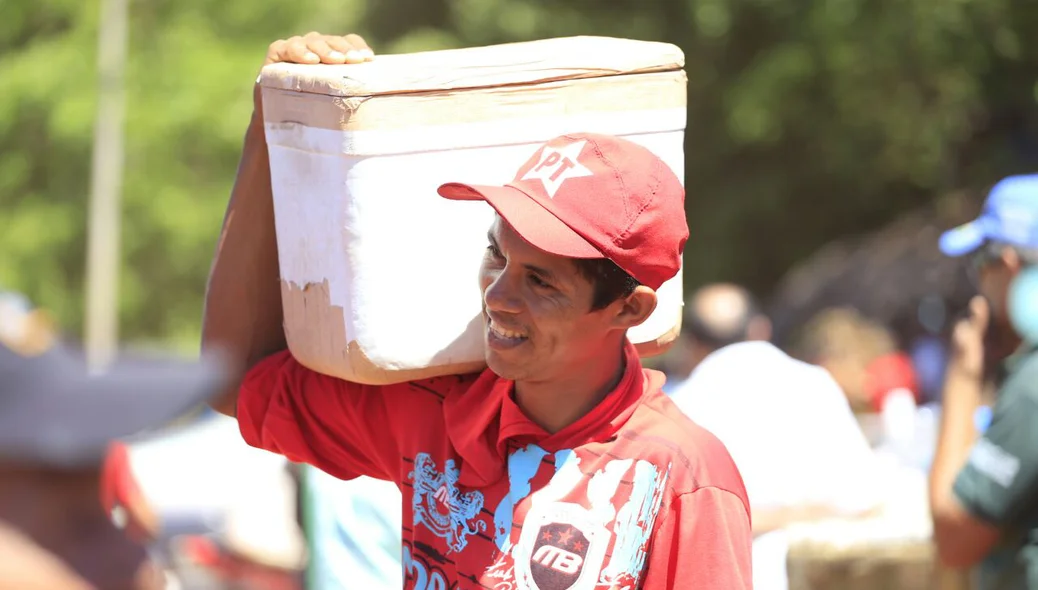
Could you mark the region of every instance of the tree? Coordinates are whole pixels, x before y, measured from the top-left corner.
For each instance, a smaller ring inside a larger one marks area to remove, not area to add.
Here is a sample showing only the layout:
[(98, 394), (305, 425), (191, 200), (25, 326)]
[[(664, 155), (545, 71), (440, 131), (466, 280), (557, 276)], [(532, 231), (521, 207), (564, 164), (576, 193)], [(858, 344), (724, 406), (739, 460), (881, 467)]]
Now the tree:
[[(738, 280), (765, 294), (791, 265), (835, 237), (871, 230), (950, 189), (990, 183), (1000, 175), (1035, 167), (1035, 81), (1038, 77), (1038, 42), (1031, 40), (1038, 13), (1029, 3), (1009, 0), (768, 2), (764, 0), (304, 0), (295, 2), (140, 0), (132, 5), (120, 315), (125, 340), (172, 342), (195, 349), (205, 280), (251, 106), (250, 88), (266, 46), (274, 39), (312, 30), (362, 33), (382, 53), (477, 45), (577, 34), (609, 35), (674, 42), (685, 51), (690, 82), (686, 177), (691, 236), (686, 256), (686, 281)], [(6, 0), (0, 32), (0, 283), (28, 294), (75, 334), (81, 324), (86, 202), (96, 81), (94, 72), (98, 2)]]

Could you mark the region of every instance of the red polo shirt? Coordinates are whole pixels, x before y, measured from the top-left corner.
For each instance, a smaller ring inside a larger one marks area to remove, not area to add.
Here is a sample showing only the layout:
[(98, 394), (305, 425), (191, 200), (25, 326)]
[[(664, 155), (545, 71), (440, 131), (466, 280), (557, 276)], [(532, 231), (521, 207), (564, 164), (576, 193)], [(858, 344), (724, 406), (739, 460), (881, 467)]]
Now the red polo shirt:
[(300, 365), (287, 351), (268, 357), (250, 371), (241, 388), (237, 418), (247, 443), (317, 467), (344, 480), (364, 475), (396, 482), (403, 493), (403, 562), (407, 589), (579, 590), (596, 588), (656, 590), (678, 588), (739, 590), (751, 588), (751, 532), (749, 508), (742, 480), (725, 447), (712, 435), (693, 423), (660, 391), (664, 378), (659, 372), (643, 369), (633, 346), (627, 344), (627, 369), (619, 385), (593, 411), (563, 430), (551, 435), (529, 420), (511, 398), (513, 384), (488, 370), (476, 375), (442, 377), (391, 386), (365, 386), (318, 374)]

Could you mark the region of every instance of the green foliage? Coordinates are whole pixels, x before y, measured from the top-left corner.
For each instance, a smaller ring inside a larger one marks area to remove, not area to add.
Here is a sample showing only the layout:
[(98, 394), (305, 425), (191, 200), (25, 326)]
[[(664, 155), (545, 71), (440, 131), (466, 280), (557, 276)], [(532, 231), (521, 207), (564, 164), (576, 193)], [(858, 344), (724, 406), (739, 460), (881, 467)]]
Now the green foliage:
[[(275, 39), (312, 30), (361, 33), (383, 54), (579, 34), (609, 35), (674, 42), (685, 50), (689, 77), (689, 124), (686, 143), (689, 222), (692, 230), (686, 258), (689, 283), (731, 278), (765, 292), (789, 266), (832, 238), (874, 229), (904, 211), (952, 188), (988, 184), (1001, 175), (1033, 167), (1038, 67), (1038, 42), (1032, 40), (1038, 13), (1029, 3), (1006, 0), (829, 0), (797, 3), (768, 0), (328, 0), (268, 1), (139, 0), (132, 3), (120, 289), (121, 336), (126, 340), (161, 340), (192, 348), (196, 342), (204, 283), (251, 106), (250, 87), (268, 44)], [(3, 0), (0, 41), (0, 283), (26, 292), (74, 332), (82, 323), (86, 216), (96, 89), (98, 0)]]

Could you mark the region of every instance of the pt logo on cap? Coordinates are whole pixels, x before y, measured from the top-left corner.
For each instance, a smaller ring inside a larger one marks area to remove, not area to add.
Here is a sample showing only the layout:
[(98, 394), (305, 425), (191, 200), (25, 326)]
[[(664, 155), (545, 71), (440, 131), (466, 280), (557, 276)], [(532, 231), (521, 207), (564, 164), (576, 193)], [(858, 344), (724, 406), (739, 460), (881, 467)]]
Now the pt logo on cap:
[(580, 140), (559, 148), (549, 146), (545, 147), (539, 160), (520, 180), (540, 180), (548, 197), (553, 198), (563, 183), (570, 178), (593, 176), (592, 172), (580, 163), (579, 156), (586, 144), (586, 140)]

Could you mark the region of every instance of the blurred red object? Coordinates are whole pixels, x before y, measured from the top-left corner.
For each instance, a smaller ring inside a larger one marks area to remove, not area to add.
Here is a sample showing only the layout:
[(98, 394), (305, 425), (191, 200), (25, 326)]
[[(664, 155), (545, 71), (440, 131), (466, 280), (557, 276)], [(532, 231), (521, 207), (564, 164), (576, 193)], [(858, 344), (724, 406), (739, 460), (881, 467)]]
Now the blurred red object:
[(122, 442), (115, 442), (110, 445), (102, 467), (100, 489), (100, 497), (103, 508), (116, 525), (121, 529), (134, 541), (145, 544), (155, 539), (159, 526), (157, 518), (141, 492), (131, 467), (128, 448)]
[(204, 536), (187, 536), (180, 539), (179, 544), (183, 557), (195, 566), (203, 568), (229, 588), (248, 588), (252, 590), (303, 590), (302, 573), (264, 566), (243, 558), (220, 546), (218, 542)]
[(911, 358), (907, 353), (897, 352), (880, 356), (871, 362), (866, 369), (865, 390), (867, 397), (871, 402), (872, 408), (877, 412), (881, 411), (887, 396), (891, 393), (900, 389), (907, 390), (911, 392), (917, 404), (921, 402), (918, 380)]

